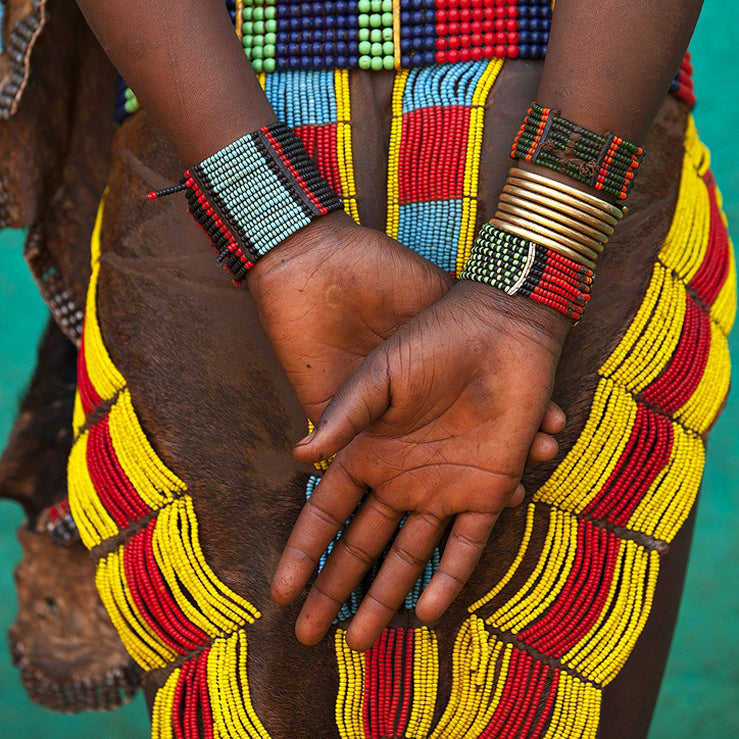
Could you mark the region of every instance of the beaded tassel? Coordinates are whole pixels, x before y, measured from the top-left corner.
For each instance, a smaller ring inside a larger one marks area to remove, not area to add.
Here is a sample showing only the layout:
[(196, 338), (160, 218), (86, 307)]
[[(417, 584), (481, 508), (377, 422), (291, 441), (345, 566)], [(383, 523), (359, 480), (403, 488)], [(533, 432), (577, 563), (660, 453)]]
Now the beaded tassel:
[(69, 546), (73, 541), (78, 541), (80, 537), (78, 529), (73, 519), (67, 498), (58, 503), (48, 507), (42, 515), (45, 520), (45, 524), (44, 528), (47, 534), (54, 543), (61, 546)]
[(483, 107), (502, 66), (502, 61), (487, 62), (483, 61), (419, 69), (397, 75), (393, 95), (393, 117), (389, 152), (387, 233), (448, 272), (455, 273), (462, 258), (470, 251), (477, 215), (476, 191), (479, 178)]
[(351, 650), (346, 643), (344, 630), (336, 629), (335, 642), (339, 673), (339, 690), (336, 708), (336, 721), (341, 739), (405, 737), (412, 739), (427, 739), (431, 724), (438, 680), (438, 648), (434, 632), (425, 627), (414, 629), (385, 629), (380, 638), (372, 648), (363, 654)]

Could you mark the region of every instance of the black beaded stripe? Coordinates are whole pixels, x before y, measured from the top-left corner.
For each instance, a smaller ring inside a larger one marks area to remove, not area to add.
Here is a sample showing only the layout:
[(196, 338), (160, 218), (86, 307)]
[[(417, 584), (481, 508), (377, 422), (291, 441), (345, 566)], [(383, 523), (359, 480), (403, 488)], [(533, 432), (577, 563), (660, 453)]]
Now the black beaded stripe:
[(190, 214), (199, 224), (205, 233), (211, 244), (217, 251), (217, 262), (230, 272), (235, 282), (239, 282), (243, 280), (248, 269), (234, 250), (228, 237), (230, 234), (249, 260), (253, 263), (258, 257), (255, 246), (248, 238), (242, 228), (226, 215), (221, 199), (216, 195), (205, 179), (197, 174), (198, 167), (194, 167), (189, 173), (196, 182), (207, 202), (228, 230), (224, 234), (216, 224), (213, 218), (198, 201), (199, 195), (193, 188), (186, 189), (186, 197)]
[[(277, 152), (273, 148), (264, 132), (258, 131), (254, 139), (255, 145), (262, 156), (266, 165), (277, 177), (294, 202), (301, 210), (305, 216), (312, 219), (322, 214), (315, 204), (311, 202), (307, 195), (299, 185), (285, 163)], [(301, 171), (300, 152), (293, 152), (286, 141), (284, 145), (280, 142), (286, 155), (293, 154), (299, 165), (294, 164), (292, 159), (288, 158), (292, 165), (301, 175), (305, 182), (305, 176)], [(301, 147), (305, 156), (309, 160), (301, 143)], [(298, 141), (297, 136), (293, 135)]]
[(302, 141), (286, 123), (279, 122), (269, 126), (267, 130), (281, 148), (282, 154), (278, 153), (269, 140), (266, 133), (260, 130), (255, 141), (258, 148), (269, 154), (268, 164), (276, 163), (277, 168), (272, 167), (291, 194), (299, 196), (300, 202), (307, 210), (307, 215), (315, 217), (324, 214), (310, 198), (305, 190), (301, 187), (288, 167), (288, 163), (294, 168), (304, 182), (307, 189), (322, 206), (329, 211), (341, 208), (341, 202), (321, 174), (314, 160), (309, 157)]

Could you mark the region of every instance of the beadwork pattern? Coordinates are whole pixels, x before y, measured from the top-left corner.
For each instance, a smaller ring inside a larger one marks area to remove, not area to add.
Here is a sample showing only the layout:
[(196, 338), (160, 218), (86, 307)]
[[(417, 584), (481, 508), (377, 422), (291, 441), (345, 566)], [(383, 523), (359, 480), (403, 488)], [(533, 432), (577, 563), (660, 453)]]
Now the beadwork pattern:
[[(342, 738), (396, 736), (466, 739), (470, 737), (596, 738), (602, 687), (611, 681), (627, 659), (647, 619), (663, 553), (686, 518), (695, 499), (704, 464), (704, 435), (717, 415), (728, 387), (729, 367), (726, 337), (735, 317), (735, 280), (733, 259), (715, 185), (708, 170), (708, 157), (691, 124), (687, 134), (683, 173), (672, 227), (662, 247), (642, 304), (621, 342), (603, 365), (586, 426), (579, 440), (531, 501), (519, 551), (505, 576), (472, 606), (456, 637), (450, 662), (441, 661), (434, 631), (389, 629), (366, 656), (348, 650), (343, 629), (335, 631), (338, 680), (335, 723)], [(155, 703), (153, 736), (195, 736), (200, 724), (215, 736), (268, 737), (251, 703), (246, 665), (247, 626), (259, 617), (255, 608), (216, 580), (197, 546), (197, 521), (186, 487), (154, 454), (137, 419), (125, 381), (106, 353), (95, 314), (97, 270), (94, 266), (88, 301), (74, 421), (77, 437), (69, 469), (72, 508), (85, 544), (98, 548), (137, 520), (137, 532), (105, 554), (98, 584), (126, 644), (142, 665), (176, 665)], [(321, 78), (320, 114), (305, 121), (304, 140), (319, 139), (318, 129), (332, 124), (334, 98), (337, 121), (349, 121), (347, 73)], [(264, 80), (274, 106), (298, 96), (287, 76)], [(341, 154), (337, 142), (337, 163), (324, 159), (322, 173), (338, 172), (342, 187), (351, 168), (351, 146)], [(394, 99), (393, 149), (403, 141), (403, 96), (410, 72)], [(451, 670), (452, 690), (446, 706), (438, 706), (439, 670)], [(474, 239), (471, 231), (466, 246), (458, 235), (446, 243), (462, 267)], [(170, 581), (173, 565), (196, 574), (175, 587)], [(530, 575), (517, 579), (523, 566)]]
[[(544, 58), (546, 51), (553, 3), (548, 0), (395, 0), (330, 0), (322, 2), (277, 2), (273, 0), (226, 0), (226, 7), (246, 54), (257, 73), (280, 71), (298, 72), (325, 69), (410, 69), (438, 64), (509, 58)], [(119, 123), (140, 109), (140, 104), (132, 90), (119, 79), (115, 107), (115, 120)], [(688, 53), (670, 90), (692, 107), (695, 103), (689, 58)]]
[(514, 140), (511, 157), (535, 163), (566, 175), (593, 188), (612, 194), (621, 199), (625, 199), (633, 186), (636, 171), (645, 154), (643, 149), (613, 134), (601, 135), (583, 128), (561, 117), (557, 111), (533, 103), (529, 109), (526, 117)]
[(153, 717), (154, 737), (196, 736), (198, 722), (209, 727), (210, 736), (267, 739), (268, 734), (251, 709), (245, 665), (247, 638), (243, 628), (261, 617), (256, 607), (222, 583), (206, 563), (199, 541), (197, 517), (185, 484), (159, 460), (139, 423), (126, 383), (105, 349), (96, 314), (96, 304), (102, 212), (101, 206), (92, 239), (92, 270), (78, 370), (78, 385), (73, 422), (75, 438), (67, 469), (70, 506), (82, 540), (97, 558), (96, 584), (102, 600), (127, 650), (143, 670), (175, 667), (164, 688), (157, 695)]
[(186, 171), (182, 186), (149, 195), (149, 199), (184, 188), (190, 212), (218, 252), (218, 260), (231, 274), (235, 283), (241, 282), (255, 262), (293, 233), (307, 225), (316, 218), (341, 209), (341, 203), (306, 151), (301, 139), (283, 122), (277, 122), (242, 137)]
[(246, 54), (257, 71), (308, 70), (328, 68), (365, 69), (407, 69), (447, 62), (452, 63), (504, 57), (543, 58), (546, 50), (551, 19), (551, 0), (407, 0), (343, 0), (323, 2), (279, 2), (275, 0), (240, 0), (236, 3), (237, 15), (242, 21), (238, 30)]

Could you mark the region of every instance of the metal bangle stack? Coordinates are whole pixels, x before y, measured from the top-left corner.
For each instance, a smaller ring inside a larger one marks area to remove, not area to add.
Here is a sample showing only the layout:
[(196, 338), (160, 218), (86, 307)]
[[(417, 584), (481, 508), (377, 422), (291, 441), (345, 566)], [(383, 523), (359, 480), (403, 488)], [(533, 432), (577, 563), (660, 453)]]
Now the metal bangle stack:
[(546, 247), (578, 263), (592, 269), (618, 223), (626, 212), (626, 208), (620, 208), (606, 201), (548, 177), (517, 168), (512, 168), (500, 198), (497, 212), (490, 223), (498, 229), (521, 237)]

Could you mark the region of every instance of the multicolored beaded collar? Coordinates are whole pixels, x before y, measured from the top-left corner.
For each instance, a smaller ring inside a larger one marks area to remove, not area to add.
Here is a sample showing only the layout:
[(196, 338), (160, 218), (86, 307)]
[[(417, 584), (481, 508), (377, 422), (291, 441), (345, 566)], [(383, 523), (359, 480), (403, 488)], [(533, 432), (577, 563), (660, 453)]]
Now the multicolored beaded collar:
[[(546, 52), (552, 11), (550, 0), (329, 0), (322, 2), (259, 0), (225, 0), (226, 7), (247, 55), (256, 71), (342, 69), (408, 69), (436, 64), (495, 58), (543, 58)], [(669, 92), (691, 106), (695, 105), (690, 58), (687, 54)], [(141, 108), (134, 92), (120, 79), (115, 103), (115, 120), (120, 123)]]
[(318, 2), (278, 2), (274, 0), (236, 0), (236, 11), (241, 20), (240, 36), (245, 50), (257, 71), (337, 68), (356, 69), (405, 69), (439, 63), (509, 57), (540, 58), (545, 55), (551, 16), (551, 0), (369, 0), (345, 0)]

